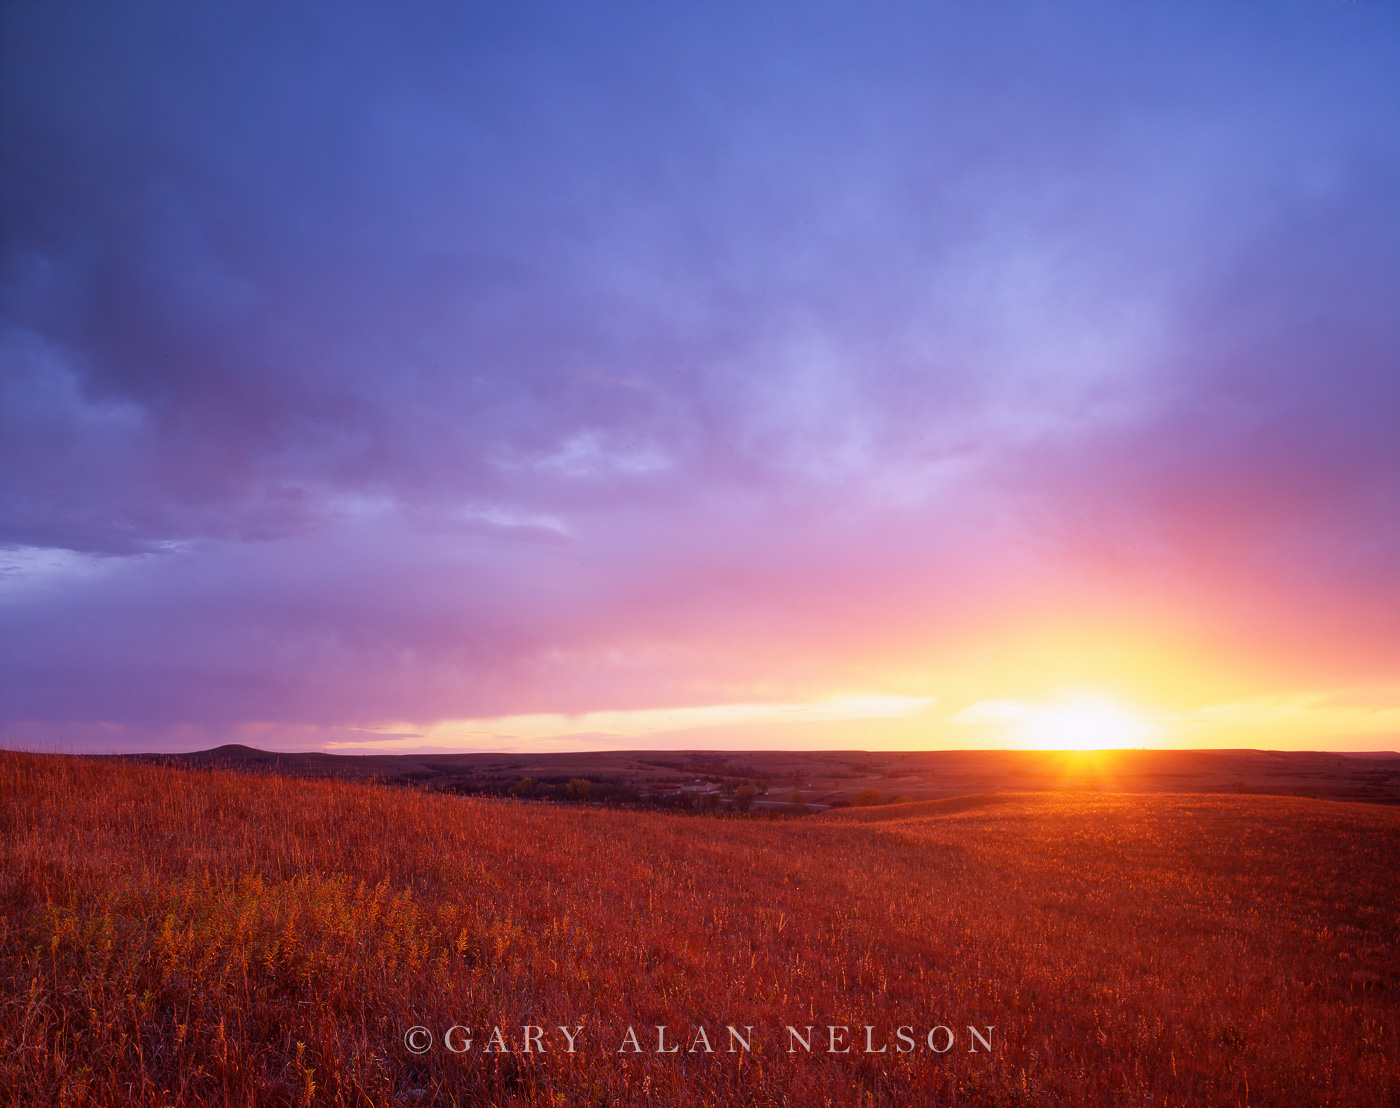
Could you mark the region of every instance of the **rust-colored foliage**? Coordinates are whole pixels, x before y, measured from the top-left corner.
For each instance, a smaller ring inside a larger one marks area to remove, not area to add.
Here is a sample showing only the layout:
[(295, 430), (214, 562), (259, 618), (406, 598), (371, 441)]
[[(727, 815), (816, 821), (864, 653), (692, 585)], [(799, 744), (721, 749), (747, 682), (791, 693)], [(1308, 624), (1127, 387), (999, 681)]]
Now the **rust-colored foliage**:
[[(1400, 811), (1275, 797), (1041, 795), (865, 808), (797, 821), (713, 819), (463, 798), (390, 788), (0, 752), (0, 1089), (13, 1105), (402, 1104), (895, 1105), (925, 1104), (1394, 1105), (1400, 1096), (1397, 1002), (1400, 998)], [(895, 1027), (994, 1025), (994, 1052), (893, 1053)], [(850, 1025), (858, 1049), (868, 1023), (887, 1054), (786, 1054), (786, 1026)], [(525, 1024), (585, 1026), (574, 1055), (551, 1030), (546, 1054), (518, 1051)], [(677, 1055), (616, 1053), (628, 1024), (649, 1049), (659, 1023), (684, 1045)], [(457, 1056), (440, 1048), (441, 1031), (455, 1022), (475, 1029), (474, 1050)], [(440, 1037), (434, 1051), (414, 1057), (401, 1038), (416, 1023)], [(753, 1052), (726, 1052), (725, 1024), (753, 1027)], [(692, 1026), (704, 1024), (717, 1051), (689, 1053)], [(487, 1055), (480, 1048), (499, 1024), (513, 1052)]]

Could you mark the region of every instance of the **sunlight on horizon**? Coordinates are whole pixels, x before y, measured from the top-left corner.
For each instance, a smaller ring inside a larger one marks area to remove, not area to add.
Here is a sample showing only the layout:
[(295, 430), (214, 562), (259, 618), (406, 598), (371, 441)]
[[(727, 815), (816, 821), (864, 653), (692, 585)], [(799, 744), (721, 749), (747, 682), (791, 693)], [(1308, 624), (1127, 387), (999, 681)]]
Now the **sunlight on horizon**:
[(969, 724), (1001, 724), (1009, 727), (1009, 734), (1018, 744), (1030, 749), (1057, 750), (1092, 750), (1129, 747), (1141, 744), (1154, 729), (1106, 697), (1082, 696), (1052, 704), (1035, 706), (1012, 700), (984, 701), (973, 705), (951, 718), (953, 722)]
[(1062, 705), (1032, 710), (1019, 729), (1020, 735), (1028, 744), (1041, 749), (1092, 750), (1129, 747), (1139, 744), (1150, 728), (1130, 715), (1117, 705), (1107, 700), (1083, 698)]

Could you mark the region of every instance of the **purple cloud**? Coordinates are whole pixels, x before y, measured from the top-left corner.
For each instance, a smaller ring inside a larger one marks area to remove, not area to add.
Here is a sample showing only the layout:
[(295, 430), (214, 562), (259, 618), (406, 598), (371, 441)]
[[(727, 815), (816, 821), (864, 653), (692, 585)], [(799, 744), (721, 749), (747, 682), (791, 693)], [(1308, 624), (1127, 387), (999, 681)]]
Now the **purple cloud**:
[(1020, 694), (967, 675), (1029, 635), (1130, 625), (1178, 644), (1214, 642), (1252, 659), (1239, 687), (1378, 681), (1400, 658), (1394, 627), (1400, 483), (1400, 224), (1392, 197), (1400, 153), (1400, 20), (1380, 7), (1118, 9), (1109, 5), (772, 9), (748, 5), (684, 15), (624, 5), (425, 13), (340, 5), (285, 12), (155, 6), (136, 11), (26, 7), (5, 12), (3, 250), (0, 290), (0, 669), (7, 731), (76, 733), (109, 722), (130, 742), (183, 727), (351, 727), (397, 721), (815, 698), (830, 690), (991, 700)]

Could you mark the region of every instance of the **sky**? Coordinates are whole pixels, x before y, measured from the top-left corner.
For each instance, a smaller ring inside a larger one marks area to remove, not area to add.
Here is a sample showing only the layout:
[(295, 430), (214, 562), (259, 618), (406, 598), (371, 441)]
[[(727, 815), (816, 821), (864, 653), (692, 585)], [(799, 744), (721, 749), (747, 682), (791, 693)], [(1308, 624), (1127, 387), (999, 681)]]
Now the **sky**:
[(756, 747), (881, 749), (1100, 745), (1400, 749), (1400, 8), (1382, 1), (728, 4), (5, 4), (0, 19), (0, 743), (79, 751), (199, 750), (226, 743), (332, 752)]

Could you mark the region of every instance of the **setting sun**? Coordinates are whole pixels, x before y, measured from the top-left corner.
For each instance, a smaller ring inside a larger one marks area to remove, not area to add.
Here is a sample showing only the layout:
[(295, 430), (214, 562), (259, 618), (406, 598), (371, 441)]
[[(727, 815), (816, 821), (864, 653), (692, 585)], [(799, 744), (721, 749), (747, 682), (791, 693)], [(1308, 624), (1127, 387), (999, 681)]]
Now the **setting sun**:
[(952, 723), (979, 725), (989, 728), (988, 738), (1025, 748), (1052, 750), (1088, 750), (1140, 746), (1155, 728), (1130, 714), (1113, 701), (1097, 696), (1081, 696), (1049, 704), (1037, 705), (1014, 700), (980, 701), (951, 717)]
[(1128, 747), (1140, 742), (1149, 728), (1109, 701), (1085, 698), (1055, 706), (1029, 710), (1019, 730), (1026, 744), (1037, 748), (1083, 750)]

